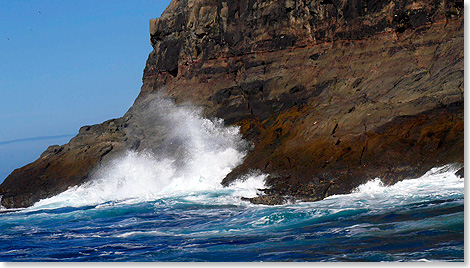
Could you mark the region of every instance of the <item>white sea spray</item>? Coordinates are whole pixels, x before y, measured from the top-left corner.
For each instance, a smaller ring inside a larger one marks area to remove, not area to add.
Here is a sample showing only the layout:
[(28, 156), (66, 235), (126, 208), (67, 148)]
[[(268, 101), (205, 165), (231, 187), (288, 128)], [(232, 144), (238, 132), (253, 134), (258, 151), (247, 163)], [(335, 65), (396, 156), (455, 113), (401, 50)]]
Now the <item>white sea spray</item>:
[(66, 191), (54, 197), (39, 201), (34, 207), (41, 208), (67, 206), (81, 206), (102, 204), (108, 202), (138, 202), (151, 201), (170, 196), (185, 196), (190, 199), (195, 197), (194, 193), (200, 193), (203, 197), (203, 192), (212, 191), (230, 191), (229, 195), (255, 196), (257, 188), (263, 188), (265, 175), (258, 173), (226, 189), (221, 184), (222, 179), (235, 167), (241, 163), (245, 154), (245, 143), (241, 138), (238, 127), (226, 127), (221, 119), (208, 119), (201, 116), (201, 111), (189, 105), (185, 106), (177, 106), (169, 100), (160, 98), (152, 101), (151, 108), (144, 115), (147, 120), (151, 119), (167, 121), (168, 130), (170, 134), (168, 143), (178, 143), (178, 159), (147, 150), (139, 151), (129, 151), (122, 156), (106, 164), (94, 173), (93, 179), (82, 185), (73, 187)]

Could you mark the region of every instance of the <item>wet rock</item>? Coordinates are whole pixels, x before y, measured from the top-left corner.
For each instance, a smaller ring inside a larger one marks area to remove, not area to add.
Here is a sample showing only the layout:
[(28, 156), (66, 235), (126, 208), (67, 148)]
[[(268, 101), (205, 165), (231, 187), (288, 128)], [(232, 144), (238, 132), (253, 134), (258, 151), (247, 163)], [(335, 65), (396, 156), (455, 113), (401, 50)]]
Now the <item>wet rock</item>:
[(295, 203), (295, 199), (291, 197), (284, 196), (278, 195), (261, 195), (256, 197), (250, 198), (242, 197), (241, 199), (244, 201), (248, 201), (254, 204), (275, 205), (282, 205)]

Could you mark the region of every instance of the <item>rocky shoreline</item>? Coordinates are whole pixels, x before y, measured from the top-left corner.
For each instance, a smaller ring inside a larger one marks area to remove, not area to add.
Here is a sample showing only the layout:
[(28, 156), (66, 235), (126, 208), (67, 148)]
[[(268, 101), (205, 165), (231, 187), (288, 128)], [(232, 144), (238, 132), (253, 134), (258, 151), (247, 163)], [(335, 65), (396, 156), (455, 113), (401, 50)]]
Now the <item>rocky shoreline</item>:
[(240, 166), (234, 169), (221, 183), (227, 185), (254, 170), (269, 174), (263, 195), (248, 200), (254, 203), (279, 204), (290, 200), (317, 201), (334, 194), (347, 193), (369, 180), (379, 176), (387, 184), (422, 175), (432, 167), (453, 163), (464, 164), (464, 58), (463, 1), (427, 0), (414, 1), (308, 0), (281, 0), (275, 1), (173, 0), (160, 18), (149, 21), (152, 49), (144, 71), (142, 90), (132, 108), (121, 118), (82, 128), (79, 134), (66, 145), (50, 147), (38, 160), (13, 172), (0, 187), (3, 206), (9, 208), (30, 206), (39, 200), (56, 194), (86, 181), (97, 167), (126, 150), (159, 149), (159, 141), (166, 135), (162, 124), (150, 125), (143, 115), (149, 101), (161, 95), (172, 98), (178, 103), (190, 102), (203, 108), (204, 116), (221, 118), (229, 125), (238, 125), (245, 139), (253, 144), (253, 148)]

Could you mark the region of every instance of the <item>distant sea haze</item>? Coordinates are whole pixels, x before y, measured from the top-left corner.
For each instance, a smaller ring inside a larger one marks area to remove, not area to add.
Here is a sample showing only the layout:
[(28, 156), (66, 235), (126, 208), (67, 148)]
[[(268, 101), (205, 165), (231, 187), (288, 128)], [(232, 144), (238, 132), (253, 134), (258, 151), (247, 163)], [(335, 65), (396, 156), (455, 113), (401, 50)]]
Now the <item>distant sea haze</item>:
[(25, 138), (10, 140), (4, 141), (0, 141), (0, 146), (3, 145), (15, 143), (18, 143), (32, 141), (49, 140), (70, 137), (74, 136), (74, 134), (62, 134), (64, 135), (46, 136), (41, 136)]

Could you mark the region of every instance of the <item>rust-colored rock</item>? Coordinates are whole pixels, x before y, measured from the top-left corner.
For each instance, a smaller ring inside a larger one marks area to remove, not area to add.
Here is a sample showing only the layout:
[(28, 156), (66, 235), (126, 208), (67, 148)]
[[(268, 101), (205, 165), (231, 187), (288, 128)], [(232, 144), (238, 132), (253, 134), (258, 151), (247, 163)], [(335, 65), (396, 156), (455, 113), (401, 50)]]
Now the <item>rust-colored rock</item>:
[[(250, 200), (256, 203), (278, 204), (291, 199), (315, 201), (333, 194), (347, 193), (368, 180), (379, 177), (389, 184), (422, 174), (432, 167), (452, 163), (463, 163), (463, 94), (463, 0), (374, 1), (352, 0), (244, 0), (236, 1), (214, 0), (173, 0), (161, 17), (150, 21), (151, 43), (154, 49), (150, 54), (144, 72), (142, 90), (135, 104), (118, 125), (116, 132), (96, 130), (90, 139), (79, 138), (79, 142), (63, 146), (63, 151), (54, 153), (55, 147), (35, 162), (12, 173), (0, 187), (3, 205), (7, 207), (27, 206), (42, 198), (62, 191), (67, 187), (84, 181), (96, 165), (103, 161), (100, 155), (112, 146), (112, 153), (118, 153), (125, 148), (148, 147), (152, 131), (139, 118), (141, 104), (159, 94), (174, 98), (177, 103), (190, 102), (203, 107), (206, 116), (223, 118), (227, 124), (239, 125), (244, 137), (255, 145), (242, 164), (232, 171), (222, 182), (225, 186), (253, 169), (270, 174), (265, 195)], [(103, 124), (97, 129), (108, 129), (108, 122)]]

